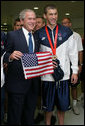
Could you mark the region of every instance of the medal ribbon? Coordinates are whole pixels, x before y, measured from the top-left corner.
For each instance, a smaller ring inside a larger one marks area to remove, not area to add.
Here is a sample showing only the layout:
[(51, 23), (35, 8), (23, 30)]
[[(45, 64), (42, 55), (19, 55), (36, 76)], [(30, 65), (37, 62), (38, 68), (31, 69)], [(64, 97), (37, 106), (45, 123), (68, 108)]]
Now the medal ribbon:
[(57, 43), (58, 31), (58, 24), (56, 27), (55, 37), (54, 44), (54, 49), (53, 47), (51, 39), (48, 31), (47, 26), (45, 26), (45, 28), (47, 36), (48, 39), (53, 53), (53, 55), (56, 55), (56, 51)]

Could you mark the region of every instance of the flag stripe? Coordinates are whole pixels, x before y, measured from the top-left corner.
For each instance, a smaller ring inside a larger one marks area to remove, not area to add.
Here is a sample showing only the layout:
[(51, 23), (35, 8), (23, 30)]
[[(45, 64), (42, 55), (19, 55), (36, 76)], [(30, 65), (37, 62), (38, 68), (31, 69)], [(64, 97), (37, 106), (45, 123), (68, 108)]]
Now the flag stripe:
[[(41, 70), (38, 72), (37, 70), (36, 72), (34, 71), (32, 72), (26, 73), (26, 75), (30, 75), (30, 74), (31, 73), (32, 76), (32, 74), (36, 74), (37, 73), (37, 74), (42, 72), (46, 72), (44, 71), (48, 72), (47, 71), (47, 69), (43, 69), (45, 70)], [(48, 68), (49, 71), (54, 69), (51, 69), (53, 68), (49, 69)]]
[(29, 71), (25, 71), (25, 75), (26, 73), (30, 73), (31, 74), (37, 72), (35, 73), (40, 72), (44, 70), (48, 70), (53, 68), (51, 67), (47, 67), (49, 68), (45, 68), (36, 70)]
[(29, 72), (33, 71), (31, 72), (43, 69), (52, 68), (52, 65), (47, 65), (47, 68), (46, 66), (40, 67), (42, 66), (38, 66), (36, 69), (36, 66), (33, 70), (33, 68), (29, 68), (27, 69), (26, 67), (25, 72), (28, 71), (26, 72), (30, 71)]
[(51, 62), (51, 59), (49, 58), (39, 59), (38, 57), (38, 62), (42, 61), (46, 61), (50, 60)]
[(27, 69), (31, 71), (32, 69), (36, 70), (37, 69), (41, 69), (41, 67), (48, 67), (48, 65), (51, 65), (53, 69), (53, 65), (51, 63), (47, 63), (49, 64), (39, 65), (37, 66), (24, 68), (24, 70), (28, 70)]
[(49, 52), (51, 51), (47, 51), (45, 52), (36, 52), (36, 54), (41, 55), (48, 55), (46, 54), (53, 55)]
[(39, 55), (41, 54), (37, 55), (39, 54), (36, 55), (40, 58), (47, 57), (52, 57), (52, 56), (48, 54), (49, 55)]
[(43, 60), (45, 61), (40, 61), (39, 60), (38, 65), (41, 65), (41, 63), (46, 63), (44, 64), (51, 63), (52, 65), (52, 61), (50, 60), (46, 61), (48, 60)]
[(49, 62), (45, 62), (45, 63), (41, 63), (38, 65), (44, 65), (45, 64), (45, 66), (51, 63)]
[(28, 79), (41, 76), (49, 74), (52, 74), (54, 72), (52, 71), (48, 71), (50, 72), (45, 72), (37, 74), (33, 76), (29, 75), (31, 76), (26, 76), (25, 79)]

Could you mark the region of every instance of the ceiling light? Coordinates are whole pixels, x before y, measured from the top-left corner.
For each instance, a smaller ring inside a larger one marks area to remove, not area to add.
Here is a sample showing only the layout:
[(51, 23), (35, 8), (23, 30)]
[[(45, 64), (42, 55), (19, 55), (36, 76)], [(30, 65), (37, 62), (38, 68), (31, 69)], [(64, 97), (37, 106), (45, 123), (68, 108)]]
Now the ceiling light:
[(7, 25), (7, 23), (2, 23), (5, 25)]
[(67, 14), (67, 16), (71, 14), (69, 13), (65, 13), (66, 16)]
[(34, 7), (34, 9), (40, 9), (38, 7)]
[(75, 1), (70, 1), (73, 2), (77, 2)]

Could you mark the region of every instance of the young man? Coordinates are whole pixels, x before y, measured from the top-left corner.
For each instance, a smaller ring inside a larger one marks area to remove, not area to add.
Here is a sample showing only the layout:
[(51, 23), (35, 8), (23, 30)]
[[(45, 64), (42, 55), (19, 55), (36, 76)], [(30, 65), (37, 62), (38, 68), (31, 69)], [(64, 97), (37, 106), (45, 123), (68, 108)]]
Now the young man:
[(43, 18), (44, 17), (38, 17), (37, 16), (36, 21), (35, 31), (43, 27), (44, 25), (45, 27), (45, 22)]
[[(4, 57), (4, 61), (8, 62), (7, 82), (7, 86), (8, 96), (8, 120), (7, 124), (12, 125), (33, 125), (34, 123), (34, 112), (36, 107), (38, 92), (38, 78), (27, 79), (27, 81), (24, 76), (23, 69), (21, 62), (21, 56), (24, 54), (22, 53), (38, 52), (38, 44), (40, 44), (36, 41), (35, 40), (33, 35), (32, 34), (32, 30), (34, 29), (36, 22), (36, 16), (34, 11), (29, 9), (26, 9), (21, 11), (19, 16), (21, 21), (22, 24), (23, 22), (23, 26), (22, 29), (17, 30), (9, 32), (7, 36), (7, 44), (6, 53)], [(30, 45), (31, 43), (31, 47)]]
[[(76, 40), (78, 51), (78, 55), (79, 69), (79, 73), (78, 74), (80, 75), (82, 70), (83, 62), (83, 48), (81, 36), (77, 33), (73, 31), (73, 35)], [(74, 114), (79, 115), (80, 114), (77, 104), (77, 86), (79, 83), (78, 81), (78, 83), (74, 85), (71, 83), (71, 91), (73, 102), (72, 103), (72, 107)], [(65, 17), (67, 18), (63, 18), (62, 21), (62, 25), (67, 27), (71, 28), (72, 25), (71, 20), (72, 19)]]
[[(69, 105), (69, 85), (70, 69), (70, 60), (72, 63), (72, 71), (71, 82), (75, 84), (77, 82), (78, 76), (77, 78), (78, 70), (78, 56), (77, 45), (73, 37), (73, 33), (69, 28), (62, 26), (58, 24), (57, 23), (58, 17), (58, 13), (57, 8), (53, 5), (47, 5), (44, 10), (44, 19), (45, 17), (47, 24), (47, 28), (46, 26), (35, 32), (37, 38), (36, 38), (40, 43), (40, 51), (50, 51), (53, 55), (54, 59), (56, 56), (60, 62), (60, 65), (63, 71), (64, 71), (64, 75), (63, 79), (58, 82), (55, 82), (54, 78), (53, 78), (52, 74), (42, 76), (41, 78), (42, 82), (42, 109), (45, 110), (46, 113), (45, 114), (46, 125), (50, 125), (51, 123), (52, 112), (54, 108), (55, 103), (57, 107), (58, 123), (60, 125), (64, 125), (64, 115), (66, 110), (67, 112)], [(48, 30), (49, 37), (47, 36), (47, 32)], [(55, 35), (57, 39), (55, 42)], [(52, 42), (53, 44), (55, 46), (52, 46)], [(54, 68), (56, 67), (55, 65)]]
[[(39, 87), (38, 99), (37, 108), (36, 106), (37, 113), (37, 117), (36, 115), (34, 122), (35, 120), (35, 124), (37, 124), (41, 122), (43, 119), (44, 121), (44, 113), (41, 109), (41, 78), (40, 80)], [(34, 32), (38, 30), (44, 26), (45, 26), (44, 18), (42, 17), (36, 17), (36, 24), (34, 30)]]
[(16, 19), (15, 19), (13, 27), (14, 30), (19, 30), (23, 25), (21, 23), (20, 19), (18, 18)]

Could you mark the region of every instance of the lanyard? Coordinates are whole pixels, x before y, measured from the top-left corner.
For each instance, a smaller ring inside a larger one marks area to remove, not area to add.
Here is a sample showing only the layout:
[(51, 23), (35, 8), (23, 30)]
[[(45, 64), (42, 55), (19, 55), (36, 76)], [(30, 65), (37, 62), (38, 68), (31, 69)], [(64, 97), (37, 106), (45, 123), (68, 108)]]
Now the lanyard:
[(54, 44), (54, 49), (53, 47), (51, 39), (48, 31), (47, 26), (45, 26), (45, 28), (47, 36), (48, 39), (53, 53), (53, 55), (56, 55), (56, 51), (57, 43), (58, 31), (58, 24), (56, 27), (55, 37)]

